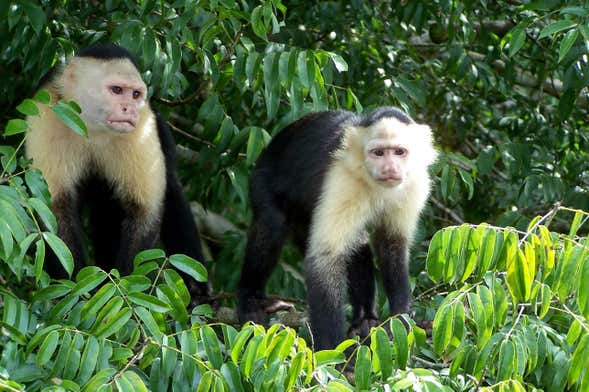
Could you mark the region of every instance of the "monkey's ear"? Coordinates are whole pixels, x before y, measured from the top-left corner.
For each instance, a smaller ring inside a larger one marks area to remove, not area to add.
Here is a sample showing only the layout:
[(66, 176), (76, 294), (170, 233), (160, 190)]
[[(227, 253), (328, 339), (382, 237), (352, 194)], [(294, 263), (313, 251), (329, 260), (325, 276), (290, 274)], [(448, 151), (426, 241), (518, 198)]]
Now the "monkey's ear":
[(68, 91), (70, 92), (75, 91), (76, 83), (78, 79), (79, 69), (80, 71), (80, 65), (76, 58), (73, 58), (65, 67), (63, 73), (62, 80), (64, 91)]
[(429, 126), (425, 124), (411, 124), (410, 126), (416, 138), (415, 142), (416, 150), (420, 152), (420, 158), (425, 165), (428, 166), (434, 163), (437, 158), (438, 152), (434, 148), (433, 132)]

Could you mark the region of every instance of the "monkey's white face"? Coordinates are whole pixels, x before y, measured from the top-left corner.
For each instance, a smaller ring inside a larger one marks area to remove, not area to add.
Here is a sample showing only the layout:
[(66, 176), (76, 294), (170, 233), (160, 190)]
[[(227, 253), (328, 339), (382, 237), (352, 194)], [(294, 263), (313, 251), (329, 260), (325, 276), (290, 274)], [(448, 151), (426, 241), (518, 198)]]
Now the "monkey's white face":
[[(416, 169), (426, 169), (435, 159), (436, 154), (433, 149), (431, 137), (431, 130), (426, 125), (412, 124), (408, 125), (392, 118), (385, 118), (368, 128), (364, 140), (364, 164), (371, 178), (378, 184), (388, 188), (392, 188), (402, 186)], [(414, 151), (420, 151), (420, 157), (414, 156)]]
[(78, 58), (67, 67), (64, 88), (65, 92), (70, 92), (71, 98), (77, 102), (83, 110), (81, 115), (90, 131), (109, 131), (121, 134), (133, 132), (136, 128), (140, 120), (141, 114), (146, 105), (146, 95), (147, 89), (139, 74), (131, 62), (125, 59), (101, 61), (94, 59)]
[(367, 143), (365, 147), (365, 165), (371, 176), (376, 182), (386, 187), (395, 187), (403, 183), (407, 176), (408, 162), (410, 152), (406, 146), (394, 142), (396, 141), (383, 138), (374, 138)]

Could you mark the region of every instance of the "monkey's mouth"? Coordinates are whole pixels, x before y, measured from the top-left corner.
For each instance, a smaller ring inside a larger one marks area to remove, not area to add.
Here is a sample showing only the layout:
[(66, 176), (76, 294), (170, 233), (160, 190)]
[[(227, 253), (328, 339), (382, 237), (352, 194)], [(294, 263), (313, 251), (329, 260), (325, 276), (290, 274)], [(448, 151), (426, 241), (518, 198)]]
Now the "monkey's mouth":
[(396, 186), (402, 183), (403, 179), (400, 177), (383, 177), (375, 179), (377, 182), (385, 186), (390, 187)]
[(129, 132), (134, 131), (136, 127), (136, 123), (134, 120), (128, 119), (116, 119), (111, 120), (107, 120), (108, 127), (116, 131), (123, 132)]

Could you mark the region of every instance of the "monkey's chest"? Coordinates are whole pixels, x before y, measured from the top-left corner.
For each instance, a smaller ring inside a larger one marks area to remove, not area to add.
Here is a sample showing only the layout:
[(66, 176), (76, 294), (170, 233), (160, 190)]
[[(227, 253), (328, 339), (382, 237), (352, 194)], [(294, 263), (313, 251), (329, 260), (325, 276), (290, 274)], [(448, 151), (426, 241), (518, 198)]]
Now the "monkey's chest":
[(88, 190), (104, 190), (108, 188), (108, 192), (98, 192), (103, 195), (109, 193), (112, 197), (127, 203), (135, 203), (150, 209), (158, 209), (162, 204), (166, 186), (165, 165), (163, 154), (159, 148), (159, 143), (153, 146), (147, 145), (139, 146), (119, 144), (96, 147), (88, 151), (87, 166), (82, 174), (81, 183), (85, 183)]

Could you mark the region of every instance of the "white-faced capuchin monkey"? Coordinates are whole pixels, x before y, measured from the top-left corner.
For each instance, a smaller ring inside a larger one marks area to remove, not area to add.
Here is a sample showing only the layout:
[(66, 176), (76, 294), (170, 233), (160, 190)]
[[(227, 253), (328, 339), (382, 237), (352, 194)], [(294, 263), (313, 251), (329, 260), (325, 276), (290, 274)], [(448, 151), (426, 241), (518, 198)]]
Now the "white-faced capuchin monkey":
[(312, 332), (316, 349), (331, 349), (344, 339), (344, 302), (347, 289), (353, 309), (352, 329), (362, 336), (367, 335), (371, 326), (377, 325), (373, 256), (368, 241), (368, 228), (374, 228), (373, 244), (392, 315), (410, 311), (410, 292), (408, 272), (408, 251), (419, 217), (431, 189), (428, 168), (436, 159), (431, 130), (427, 125), (418, 124), (400, 110), (392, 107), (382, 107), (365, 116), (343, 111), (330, 111), (311, 114), (288, 126), (275, 137), (260, 157), (250, 179), (250, 194), (253, 216), (238, 293), (238, 311), (241, 321), (266, 322), (264, 287), (276, 263), (286, 237), (291, 234), (293, 240), (305, 253), (305, 271)]
[[(54, 70), (40, 86), (50, 92), (52, 105), (60, 99), (77, 102), (82, 110), (81, 115), (88, 129), (88, 138), (77, 135), (56, 116), (47, 104), (41, 110), (41, 115), (28, 118), (30, 130), (26, 140), (26, 153), (33, 161), (33, 165), (42, 171), (52, 196), (52, 210), (58, 222), (58, 233), (73, 253), (76, 272), (86, 264), (82, 218), (83, 211), (87, 210), (89, 226), (86, 237), (92, 241), (96, 265), (108, 270), (115, 267), (124, 275), (132, 272), (134, 257), (139, 251), (156, 246), (160, 237), (168, 254), (182, 253), (203, 262), (198, 232), (175, 171), (175, 143), (168, 127), (159, 114), (153, 112), (147, 100), (147, 87), (140, 75), (136, 61), (126, 49), (115, 45), (101, 45), (82, 50), (64, 66)], [(49, 254), (46, 269), (52, 278), (64, 278), (66, 273), (54, 254)], [(193, 295), (207, 295), (207, 285), (193, 281), (186, 282)]]

